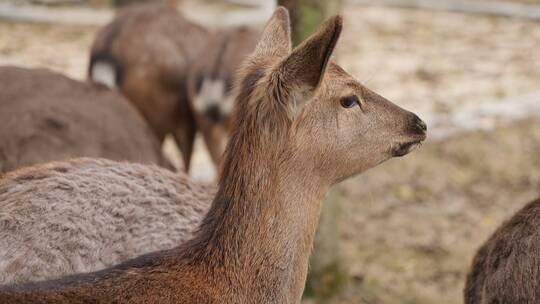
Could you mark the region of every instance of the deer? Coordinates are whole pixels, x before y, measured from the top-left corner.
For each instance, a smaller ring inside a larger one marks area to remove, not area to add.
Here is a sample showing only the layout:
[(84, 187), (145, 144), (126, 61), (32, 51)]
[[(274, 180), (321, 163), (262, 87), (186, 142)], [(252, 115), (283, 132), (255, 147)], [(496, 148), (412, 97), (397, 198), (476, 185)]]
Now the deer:
[(97, 157), (158, 165), (168, 168), (172, 168), (161, 152), (161, 147), (157, 139), (144, 119), (121, 94), (90, 83), (77, 81), (47, 69), (28, 69), (2, 65), (0, 69), (0, 121), (2, 125), (0, 129), (0, 172), (6, 172), (22, 167), (50, 161), (78, 157)]
[(190, 109), (186, 84), (189, 67), (200, 53), (210, 33), (207, 29), (187, 20), (171, 4), (141, 4), (137, 5), (129, 5), (121, 9), (113, 21), (99, 31), (91, 48), (88, 75), (92, 81), (111, 87), (117, 87), (143, 115), (160, 141), (164, 141), (166, 134), (172, 134), (182, 153), (182, 158), (185, 171), (189, 170), (194, 141), (197, 129), (195, 119)]
[(498, 228), (478, 250), (472, 262), (471, 269), (467, 276), (464, 292), (464, 303), (468, 304), (501, 303), (540, 303), (540, 297), (540, 228), (540, 199), (536, 199), (525, 206)]
[(330, 59), (342, 29), (342, 17), (335, 16), (326, 21), (316, 33), (295, 48), (291, 47), (289, 14), (285, 8), (278, 7), (268, 22), (253, 53), (245, 62), (237, 77), (237, 91), (231, 137), (226, 148), (217, 192), (207, 213), (193, 238), (174, 248), (150, 253), (98, 272), (67, 277), (62, 279), (31, 284), (5, 286), (0, 289), (0, 302), (13, 303), (299, 303), (304, 288), (310, 252), (322, 202), (331, 186), (394, 157), (404, 156), (420, 145), (426, 138), (426, 124), (414, 114), (401, 108), (365, 87)]
[(112, 87), (118, 87), (143, 114), (160, 140), (164, 139), (166, 134), (173, 134), (181, 152), (185, 170), (189, 171), (191, 157), (196, 134), (200, 132), (205, 142), (214, 165), (219, 166), (228, 136), (230, 116), (233, 105), (232, 88), (232, 76), (239, 67), (243, 59), (254, 49), (258, 36), (258, 31), (248, 26), (242, 26), (216, 30), (211, 30), (187, 20), (176, 9), (177, 5), (170, 1), (168, 5), (158, 4), (131, 5), (120, 11), (117, 17), (97, 34), (91, 52), (89, 70), (89, 78), (95, 82)]
[(231, 122), (231, 114), (234, 107), (233, 78), (236, 71), (240, 66), (243, 60), (253, 51), (258, 40), (259, 31), (247, 26), (240, 26), (231, 28), (214, 31), (211, 35), (199, 58), (192, 65), (189, 71), (187, 83), (188, 91), (188, 101), (197, 126), (197, 130), (201, 133), (214, 165), (219, 166), (228, 139)]

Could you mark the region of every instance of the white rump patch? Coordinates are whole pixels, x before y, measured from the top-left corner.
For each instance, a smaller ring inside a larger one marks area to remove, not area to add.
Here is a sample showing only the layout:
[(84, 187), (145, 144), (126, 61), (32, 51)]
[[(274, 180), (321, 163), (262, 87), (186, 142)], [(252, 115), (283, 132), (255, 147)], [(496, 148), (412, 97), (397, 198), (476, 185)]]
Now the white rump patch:
[(90, 78), (95, 82), (106, 86), (113, 89), (116, 85), (116, 71), (115, 67), (111, 64), (107, 62), (101, 61), (97, 61), (91, 68)]

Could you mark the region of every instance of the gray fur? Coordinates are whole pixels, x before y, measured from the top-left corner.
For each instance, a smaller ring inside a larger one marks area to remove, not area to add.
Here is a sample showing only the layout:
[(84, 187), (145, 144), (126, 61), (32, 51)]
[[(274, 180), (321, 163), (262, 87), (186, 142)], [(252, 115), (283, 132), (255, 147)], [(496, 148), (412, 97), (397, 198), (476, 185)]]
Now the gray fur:
[(148, 252), (170, 248), (177, 245), (190, 237), (209, 207), (215, 191), (212, 187), (195, 184), (184, 173), (174, 173), (156, 166), (122, 163), (108, 160), (83, 158), (64, 162), (57, 162), (25, 168), (6, 174), (0, 180), (0, 258), (0, 284), (16, 283), (57, 278), (65, 275), (98, 270)]

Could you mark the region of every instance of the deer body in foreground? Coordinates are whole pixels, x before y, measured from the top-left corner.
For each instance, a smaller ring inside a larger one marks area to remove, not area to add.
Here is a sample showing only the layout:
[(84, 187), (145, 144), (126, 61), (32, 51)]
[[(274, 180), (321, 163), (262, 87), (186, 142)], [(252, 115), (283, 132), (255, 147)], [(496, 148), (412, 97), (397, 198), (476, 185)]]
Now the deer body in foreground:
[(158, 167), (132, 163), (120, 163), (103, 159), (75, 159), (24, 168), (8, 173), (0, 180), (0, 258), (0, 284), (15, 283), (52, 279), (83, 272), (97, 271), (152, 251), (169, 249), (188, 240), (208, 210), (215, 191), (213, 187), (200, 185), (189, 180), (186, 174), (172, 172)]
[(121, 94), (92, 84), (75, 81), (57, 73), (41, 69), (28, 69), (6, 66), (0, 68), (0, 172), (6, 172), (24, 166), (76, 157), (98, 157), (169, 166), (162, 154), (160, 144), (144, 119)]
[(219, 189), (207, 214), (194, 238), (174, 249), (149, 254), (100, 272), (29, 285), (4, 287), (0, 292), (0, 302), (19, 303), (298, 303), (302, 295), (313, 238), (317, 224), (321, 201), (331, 185), (376, 165), (392, 157), (405, 155), (425, 138), (426, 125), (415, 115), (400, 108), (364, 87), (329, 59), (341, 32), (342, 22), (340, 17), (330, 18), (318, 32), (291, 52), (289, 20), (286, 9), (278, 8), (267, 25), (255, 50), (241, 73), (232, 135), (226, 149)]
[(233, 80), (234, 75), (244, 60), (254, 49), (259, 37), (259, 32), (247, 26), (241, 26), (212, 32), (206, 44), (200, 55), (190, 68), (188, 79), (188, 92), (189, 100), (198, 129), (202, 134), (211, 157), (215, 165), (221, 164), (221, 160), (229, 135), (232, 111), (234, 107)]
[(464, 304), (518, 303), (540, 303), (540, 199), (537, 199), (524, 207), (506, 222), (499, 227), (477, 252), (472, 263), (471, 269), (468, 275), (464, 292)]

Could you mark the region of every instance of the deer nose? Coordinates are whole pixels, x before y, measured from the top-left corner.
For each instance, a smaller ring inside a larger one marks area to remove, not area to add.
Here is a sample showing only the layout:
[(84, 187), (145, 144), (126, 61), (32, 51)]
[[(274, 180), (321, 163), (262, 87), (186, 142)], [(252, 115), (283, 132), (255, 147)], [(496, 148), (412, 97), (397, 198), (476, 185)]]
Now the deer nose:
[(427, 130), (427, 126), (425, 122), (420, 119), (417, 115), (413, 114), (413, 116), (410, 125), (410, 129), (412, 133), (421, 134), (425, 134)]
[(415, 114), (415, 121), (417, 128), (418, 128), (423, 131), (426, 132), (427, 130), (427, 124), (417, 116)]
[(215, 105), (211, 105), (205, 110), (205, 114), (211, 121), (216, 123), (222, 120), (223, 116), (222, 116), (220, 108), (217, 105), (213, 104)]

